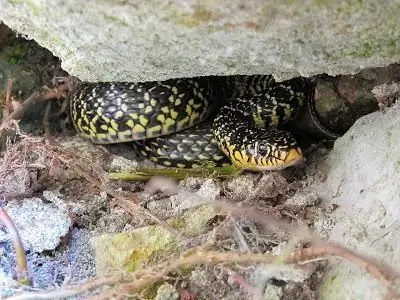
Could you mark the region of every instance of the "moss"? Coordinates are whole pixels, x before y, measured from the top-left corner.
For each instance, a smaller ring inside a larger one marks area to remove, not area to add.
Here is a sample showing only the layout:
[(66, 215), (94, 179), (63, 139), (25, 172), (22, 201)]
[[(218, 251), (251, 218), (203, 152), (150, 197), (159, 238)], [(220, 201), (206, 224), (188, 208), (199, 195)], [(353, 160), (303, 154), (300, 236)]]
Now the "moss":
[(195, 236), (201, 234), (204, 229), (207, 222), (215, 216), (215, 212), (214, 208), (206, 205), (199, 207), (192, 211), (187, 212), (183, 216), (178, 218), (174, 218), (168, 221), (171, 226), (177, 229), (182, 231), (185, 235), (190, 236)]
[(216, 15), (214, 12), (201, 5), (197, 5), (193, 8), (193, 12), (189, 13), (184, 13), (178, 10), (172, 10), (169, 19), (178, 24), (187, 27), (197, 27), (202, 24), (207, 23), (214, 19)]
[(120, 27), (122, 27), (129, 26), (128, 23), (121, 19), (117, 17), (112, 15), (104, 14), (104, 18), (109, 21), (115, 24)]
[[(123, 232), (113, 235), (105, 235), (98, 238), (94, 241), (98, 272), (101, 273), (123, 268), (126, 272), (132, 272), (142, 263), (151, 261), (159, 256), (164, 256), (172, 252), (176, 246), (176, 240), (168, 231), (161, 226), (156, 225), (152, 225), (136, 229), (131, 232)], [(168, 223), (175, 228), (181, 230), (186, 236), (194, 236), (202, 233), (206, 224), (215, 215), (214, 208), (207, 206), (201, 206), (194, 210), (183, 215), (182, 217), (169, 220)]]
[(147, 227), (139, 228), (132, 232), (124, 232), (113, 235), (105, 235), (98, 238), (95, 242), (95, 247), (98, 264), (100, 271), (118, 270), (122, 268), (126, 271), (131, 272), (135, 270), (140, 263), (147, 260), (153, 255), (159, 252), (169, 244), (173, 242), (173, 238), (168, 231), (159, 226), (149, 226)]
[(26, 51), (26, 46), (25, 48), (23, 44), (17, 44), (15, 45), (10, 47), (6, 53), (6, 54), (9, 58), (8, 60), (10, 64), (14, 65), (18, 63), (23, 56)]
[(379, 40), (374, 37), (370, 39), (363, 40), (355, 49), (350, 52), (344, 54), (354, 58), (360, 57), (364, 57), (368, 58), (370, 57), (379, 56), (390, 57), (398, 55), (400, 52), (400, 36), (397, 38), (389, 37), (384, 40)]
[(38, 16), (40, 13), (40, 8), (33, 2), (35, 1), (29, 0), (25, 2), (29, 7), (33, 15)]
[(396, 171), (400, 173), (400, 160), (397, 160), (396, 163)]
[(38, 6), (33, 2), (35, 1), (29, 0), (25, 1), (19, 0), (11, 0), (11, 3), (15, 5), (26, 4), (29, 8), (33, 15), (38, 16), (40, 14), (40, 10)]
[(320, 290), (320, 294), (323, 299), (327, 298), (331, 298), (330, 295), (333, 295), (342, 294), (339, 292), (342, 286), (342, 284), (339, 279), (341, 277), (336, 275), (338, 274), (333, 274), (328, 277), (326, 277), (321, 285)]

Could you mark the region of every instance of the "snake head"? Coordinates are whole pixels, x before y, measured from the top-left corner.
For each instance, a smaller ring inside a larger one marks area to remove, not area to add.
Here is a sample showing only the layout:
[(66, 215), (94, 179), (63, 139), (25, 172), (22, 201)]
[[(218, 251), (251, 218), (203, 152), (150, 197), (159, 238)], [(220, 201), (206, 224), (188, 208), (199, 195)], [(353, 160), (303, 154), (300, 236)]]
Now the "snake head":
[(254, 171), (275, 170), (285, 169), (285, 168), (296, 165), (301, 164), (304, 160), (303, 154), (294, 137), (288, 132), (275, 129), (270, 129), (257, 132), (253, 132), (252, 137), (245, 141), (244, 141), (242, 150), (236, 150), (231, 161), (241, 168)]
[(262, 133), (254, 143), (254, 161), (257, 163), (252, 167), (258, 170), (272, 170), (283, 169), (300, 163), (304, 161), (304, 158), (301, 149), (292, 135), (288, 132), (275, 129), (269, 129), (266, 133)]

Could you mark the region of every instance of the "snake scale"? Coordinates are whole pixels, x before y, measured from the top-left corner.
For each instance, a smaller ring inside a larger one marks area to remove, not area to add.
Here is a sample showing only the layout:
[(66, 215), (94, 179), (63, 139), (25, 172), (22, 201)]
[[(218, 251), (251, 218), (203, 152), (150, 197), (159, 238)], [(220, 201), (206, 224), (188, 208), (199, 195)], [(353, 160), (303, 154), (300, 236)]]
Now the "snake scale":
[(137, 153), (157, 163), (168, 167), (189, 168), (199, 167), (206, 162), (212, 162), (217, 166), (233, 164), (240, 168), (254, 171), (282, 169), (293, 165), (303, 160), (302, 151), (291, 133), (279, 127), (295, 117), (301, 107), (307, 104), (313, 113), (311, 114), (316, 122), (313, 103), (314, 80), (300, 77), (277, 83), (271, 75), (237, 75), (223, 77), (213, 76), (191, 78), (171, 79), (164, 81), (140, 82), (100, 82), (96, 83), (82, 82), (70, 98), (70, 108), (71, 118), (75, 128), (83, 136), (98, 144), (130, 142)]

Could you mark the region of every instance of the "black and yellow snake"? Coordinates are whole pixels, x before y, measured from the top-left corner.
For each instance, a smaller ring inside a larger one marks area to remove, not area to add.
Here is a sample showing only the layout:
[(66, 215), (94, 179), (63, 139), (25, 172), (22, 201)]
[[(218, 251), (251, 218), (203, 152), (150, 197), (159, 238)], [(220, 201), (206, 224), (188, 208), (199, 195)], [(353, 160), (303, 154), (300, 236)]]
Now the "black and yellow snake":
[(269, 74), (248, 76), (206, 77), (174, 79), (141, 83), (121, 82), (103, 82), (95, 83), (81, 82), (78, 89), (71, 97), (71, 118), (77, 131), (83, 136), (98, 144), (105, 144), (125, 142), (134, 142), (134, 150), (155, 162), (165, 166), (182, 168), (197, 167), (208, 161), (221, 165), (232, 163), (242, 169), (257, 170), (281, 169), (295, 164), (303, 159), (302, 151), (291, 133), (279, 129), (279, 126), (292, 119), (303, 105), (312, 101), (314, 85), (311, 80), (304, 78), (296, 78), (282, 82), (276, 82)]

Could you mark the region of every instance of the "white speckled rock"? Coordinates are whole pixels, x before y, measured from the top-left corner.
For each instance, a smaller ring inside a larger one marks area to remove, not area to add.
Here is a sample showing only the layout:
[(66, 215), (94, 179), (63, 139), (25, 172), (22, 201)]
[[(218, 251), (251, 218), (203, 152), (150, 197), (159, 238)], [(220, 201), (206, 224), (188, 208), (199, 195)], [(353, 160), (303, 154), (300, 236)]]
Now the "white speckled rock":
[[(66, 208), (60, 205), (61, 203), (59, 199), (55, 196), (56, 200), (51, 203), (45, 203), (41, 198), (26, 198), (22, 200), (14, 200), (7, 203), (5, 209), (14, 223), (18, 230), (25, 248), (35, 252), (41, 252), (47, 250), (53, 250), (59, 245), (61, 237), (65, 236), (69, 231), (72, 222), (68, 216)], [(48, 192), (46, 196), (51, 196)]]
[(363, 67), (383, 65), (399, 61), (400, 35), (398, 28), (398, 17), (400, 10), (398, 1), (386, 1), (384, 6), (378, 1), (319, 1), (313, 0), (284, 2), (259, 0), (247, 1), (197, 0), (161, 1), (157, 0), (143, 1), (103, 1), (56, 0), (50, 1), (32, 0), (28, 1), (0, 0), (0, 19), (12, 28), (34, 40), (61, 58), (63, 68), (83, 80), (95, 81), (104, 80), (122, 80), (137, 81), (162, 80), (167, 78), (206, 75), (272, 73), (279, 79), (302, 75), (313, 75), (319, 73), (337, 74), (352, 73)]

